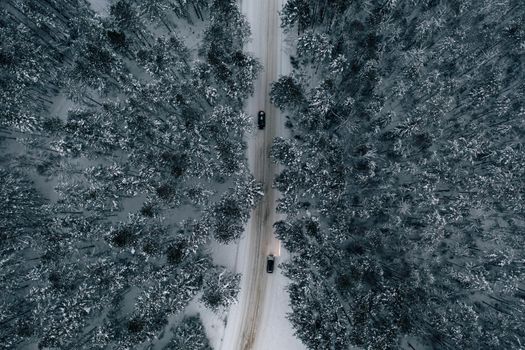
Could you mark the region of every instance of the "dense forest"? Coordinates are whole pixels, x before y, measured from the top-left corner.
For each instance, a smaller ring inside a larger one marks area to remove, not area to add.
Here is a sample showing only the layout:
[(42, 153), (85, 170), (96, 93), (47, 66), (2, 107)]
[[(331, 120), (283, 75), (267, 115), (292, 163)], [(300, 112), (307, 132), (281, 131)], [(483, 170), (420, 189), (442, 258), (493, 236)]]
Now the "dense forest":
[(260, 197), (260, 188), (248, 171), (243, 136), (252, 127), (249, 118), (242, 110), (243, 101), (253, 90), (252, 83), (261, 68), (257, 60), (242, 50), (251, 33), (234, 0), (199, 0), (190, 2), (175, 0), (109, 0), (107, 17), (95, 13), (86, 0), (7, 0), (0, 2), (0, 250), (0, 349), (210, 349), (208, 341), (198, 317), (184, 317), (184, 307), (195, 297), (213, 311), (223, 310), (236, 300), (240, 276), (214, 264), (205, 247), (212, 240), (225, 244), (238, 238), (256, 200)]
[[(282, 169), (273, 184), (281, 192), (277, 207), (284, 219), (275, 223), (275, 233), (292, 256), (281, 266), (288, 279), (291, 311), (288, 316), (298, 338), (311, 350), (382, 349), (524, 349), (525, 337), (525, 2), (521, 0), (288, 0), (280, 13), (284, 30), (294, 39), (293, 71), (272, 83), (270, 98), (285, 116), (290, 137), (274, 139), (270, 156)], [(107, 0), (106, 13), (95, 12), (89, 0), (2, 0), (0, 12), (0, 349), (115, 349), (212, 350), (199, 315), (184, 312), (194, 300), (218, 314), (237, 301), (241, 276), (214, 263), (208, 248), (210, 244), (228, 244), (239, 239), (253, 207), (263, 194), (248, 167), (246, 138), (254, 123), (242, 109), (263, 66), (245, 50), (251, 31), (235, 0)]]
[(289, 0), (281, 13), (283, 28), (297, 38), (292, 72), (272, 84), (271, 101), (285, 112), (292, 137), (275, 140), (271, 157), (285, 168), (274, 181), (282, 196), (277, 207), (287, 218), (275, 224), (277, 234), (293, 257), (283, 268), (292, 282), (289, 287), (292, 311), (289, 317), (299, 338), (311, 349), (469, 349), (522, 349), (525, 345), (525, 238), (525, 146), (525, 1), (432, 0), (416, 1)]

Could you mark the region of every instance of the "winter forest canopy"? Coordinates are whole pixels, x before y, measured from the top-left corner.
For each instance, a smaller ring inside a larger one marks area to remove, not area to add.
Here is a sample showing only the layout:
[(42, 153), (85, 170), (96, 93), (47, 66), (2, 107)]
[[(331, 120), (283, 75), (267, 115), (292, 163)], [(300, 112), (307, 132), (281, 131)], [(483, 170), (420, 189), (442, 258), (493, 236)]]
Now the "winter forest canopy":
[(107, 17), (96, 15), (85, 0), (5, 0), (0, 5), (1, 118), (0, 123), (0, 209), (0, 349), (13, 349), (35, 344), (42, 349), (127, 349), (153, 346), (157, 349), (208, 349), (208, 342), (198, 318), (190, 318), (175, 326), (168, 323), (170, 317), (180, 317), (189, 301), (197, 297), (213, 312), (226, 308), (236, 299), (240, 277), (213, 263), (204, 245), (212, 239), (225, 244), (238, 238), (260, 191), (247, 168), (243, 137), (250, 127), (248, 117), (242, 110), (242, 102), (253, 90), (252, 83), (261, 68), (257, 60), (242, 50), (251, 32), (235, 1), (152, 1), (110, 0)]
[[(292, 256), (280, 266), (288, 278), (291, 311), (288, 317), (297, 336), (309, 350), (384, 349), (522, 349), (525, 345), (525, 146), (525, 3), (521, 0), (288, 0), (280, 13), (283, 27), (293, 41), (292, 73), (279, 78), (271, 85), (270, 99), (286, 116), (290, 137), (274, 139), (270, 157), (283, 168), (273, 183), (281, 194), (277, 208), (285, 217), (274, 225), (277, 236)], [(2, 0), (0, 10), (0, 349), (212, 349), (199, 316), (185, 314), (185, 307), (194, 299), (213, 312), (225, 311), (238, 297), (241, 276), (215, 264), (206, 247), (210, 241), (226, 244), (237, 241), (262, 192), (248, 167), (246, 137), (254, 126), (252, 117), (243, 111), (245, 101), (254, 91), (253, 82), (264, 68), (245, 48), (251, 31), (235, 0), (109, 0), (106, 16), (95, 13), (87, 0)]]
[(293, 73), (274, 82), (271, 94), (272, 101), (289, 115), (290, 138), (275, 140), (271, 155), (285, 168), (274, 182), (283, 195), (277, 207), (288, 217), (275, 225), (277, 234), (293, 257), (284, 268), (292, 282), (289, 288), (292, 310), (290, 317), (299, 338), (311, 349), (348, 349), (352, 346), (365, 349), (522, 349), (525, 344), (524, 194), (525, 190), (525, 2), (518, 0), (331, 1), (289, 0), (281, 13), (284, 29), (297, 35)]

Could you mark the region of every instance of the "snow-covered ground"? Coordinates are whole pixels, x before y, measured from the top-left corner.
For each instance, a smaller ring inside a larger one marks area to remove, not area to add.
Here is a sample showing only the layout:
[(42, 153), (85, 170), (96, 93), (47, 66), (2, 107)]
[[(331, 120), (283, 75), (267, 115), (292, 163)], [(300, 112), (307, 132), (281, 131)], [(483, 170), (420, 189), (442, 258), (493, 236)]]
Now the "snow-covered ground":
[(109, 1), (107, 0), (88, 0), (89, 4), (90, 2), (91, 7), (96, 13), (102, 17), (104, 17), (108, 16), (109, 12)]

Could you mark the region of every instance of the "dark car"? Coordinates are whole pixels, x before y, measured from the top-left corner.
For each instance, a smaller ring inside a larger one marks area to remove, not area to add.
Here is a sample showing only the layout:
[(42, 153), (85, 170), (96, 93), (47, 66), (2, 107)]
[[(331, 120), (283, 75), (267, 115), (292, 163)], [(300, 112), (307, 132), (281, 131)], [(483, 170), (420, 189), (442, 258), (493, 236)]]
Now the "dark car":
[(258, 114), (258, 125), (259, 129), (264, 129), (265, 125), (265, 118), (266, 116), (264, 111), (259, 111)]
[(266, 269), (267, 273), (273, 273), (274, 269), (275, 259), (273, 255), (271, 253), (267, 258), (267, 264)]

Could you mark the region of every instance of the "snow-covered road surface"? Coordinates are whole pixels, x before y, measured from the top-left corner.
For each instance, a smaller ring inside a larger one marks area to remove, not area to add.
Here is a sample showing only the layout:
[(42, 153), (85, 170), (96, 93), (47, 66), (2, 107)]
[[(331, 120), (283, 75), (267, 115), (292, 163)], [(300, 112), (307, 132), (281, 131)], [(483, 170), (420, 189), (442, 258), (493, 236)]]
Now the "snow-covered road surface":
[[(239, 244), (235, 260), (235, 271), (242, 273), (241, 290), (238, 303), (232, 307), (227, 317), (227, 322), (219, 349), (224, 350), (271, 350), (275, 349), (296, 350), (306, 349), (294, 336), (291, 326), (286, 318), (286, 313), (290, 311), (285, 287), (288, 282), (277, 265), (287, 258), (287, 254), (273, 234), (273, 224), (278, 218), (275, 210), (278, 193), (272, 186), (273, 179), (278, 169), (270, 160), (269, 153), (273, 138), (284, 134), (284, 122), (279, 111), (271, 104), (269, 99), (270, 83), (290, 71), (289, 56), (281, 29), (278, 11), (282, 8), (283, 0), (240, 0), (240, 6), (251, 25), (252, 40), (248, 45), (247, 50), (255, 55), (261, 62), (264, 70), (255, 84), (255, 94), (247, 101), (246, 112), (253, 116), (254, 124), (258, 110), (266, 111), (266, 126), (264, 130), (255, 130), (248, 142), (248, 158), (250, 167), (256, 179), (264, 184), (264, 198), (253, 211), (245, 233)], [(266, 258), (268, 254), (275, 254), (277, 267), (273, 274), (266, 274)]]

